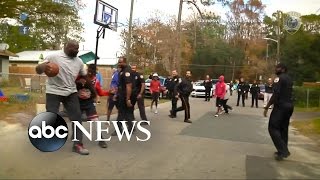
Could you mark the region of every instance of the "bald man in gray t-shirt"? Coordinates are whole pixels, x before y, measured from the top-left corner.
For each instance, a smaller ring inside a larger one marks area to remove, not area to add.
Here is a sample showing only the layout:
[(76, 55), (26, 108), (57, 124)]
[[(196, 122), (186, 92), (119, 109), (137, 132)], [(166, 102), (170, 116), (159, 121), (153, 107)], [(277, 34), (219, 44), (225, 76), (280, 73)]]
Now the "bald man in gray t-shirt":
[[(48, 81), (46, 85), (46, 110), (49, 112), (58, 113), (61, 101), (62, 102), (66, 110), (71, 121), (77, 121), (82, 125), (80, 106), (75, 82), (78, 76), (85, 76), (86, 72), (85, 67), (81, 59), (77, 57), (79, 47), (78, 43), (74, 41), (70, 41), (65, 45), (64, 50), (55, 54), (49, 56), (45, 58), (44, 62), (36, 67), (37, 74), (42, 74), (46, 70), (51, 72), (52, 68), (49, 62), (57, 63), (59, 67), (59, 72), (57, 76), (53, 77), (48, 77)], [(77, 127), (76, 132), (76, 137), (79, 141), (74, 141), (73, 151), (78, 153), (82, 155), (88, 155), (89, 151), (83, 147), (82, 140), (82, 133)]]

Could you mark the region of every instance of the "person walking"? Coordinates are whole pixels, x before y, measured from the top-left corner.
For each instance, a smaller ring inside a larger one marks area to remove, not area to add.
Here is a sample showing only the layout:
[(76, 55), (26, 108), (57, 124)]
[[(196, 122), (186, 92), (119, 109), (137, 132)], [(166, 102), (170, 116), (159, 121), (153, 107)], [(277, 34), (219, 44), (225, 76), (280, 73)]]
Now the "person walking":
[(176, 85), (174, 90), (176, 95), (176, 98), (180, 97), (180, 98), (182, 102), (182, 106), (178, 108), (175, 110), (171, 110), (170, 113), (169, 117), (174, 118), (176, 118), (176, 113), (180, 111), (185, 111), (185, 115), (184, 122), (188, 123), (192, 123), (192, 121), (190, 119), (190, 110), (189, 97), (193, 89), (192, 82), (191, 76), (192, 78), (192, 72), (188, 70), (187, 72), (186, 70), (186, 77), (184, 78), (179, 78), (178, 80), (178, 84)]
[[(168, 80), (167, 87), (169, 96), (171, 100), (171, 103), (172, 107), (170, 111), (175, 111), (177, 108), (177, 103), (179, 98), (178, 97), (174, 89), (175, 89), (175, 87), (179, 82), (179, 78), (178, 74), (176, 70), (174, 70), (172, 71), (172, 75), (171, 79)], [(170, 112), (170, 114), (169, 117), (171, 114)]]
[(211, 80), (209, 75), (206, 75), (206, 80), (204, 81), (205, 93), (205, 101), (210, 101), (211, 98), (210, 93), (213, 85), (212, 84), (212, 80)]
[(288, 128), (290, 120), (294, 110), (293, 97), (293, 82), (291, 78), (287, 73), (287, 68), (285, 64), (279, 63), (276, 67), (275, 72), (277, 76), (274, 80), (274, 89), (273, 94), (270, 100), (264, 109), (264, 116), (267, 117), (267, 113), (270, 106), (274, 105), (273, 109), (270, 115), (268, 129), (269, 133), (274, 144), (277, 150), (274, 154), (276, 160), (280, 161), (291, 155), (288, 148)]
[[(103, 87), (103, 77), (98, 68), (96, 66), (96, 78), (99, 82), (100, 83), (100, 87)], [(100, 97), (98, 94), (96, 98), (97, 100), (96, 104), (100, 104)]]
[[(132, 90), (134, 82), (132, 78), (132, 72), (131, 68), (127, 65), (127, 59), (124, 57), (120, 57), (118, 61), (118, 66), (121, 70), (119, 73), (119, 77), (118, 94), (117, 98), (118, 106), (118, 112), (117, 123), (121, 133), (123, 132), (124, 128), (122, 125), (121, 121), (127, 121), (128, 127), (129, 132), (133, 131), (134, 127), (133, 126), (133, 115), (134, 109), (133, 104), (135, 104), (136, 96), (135, 98), (132, 94)], [(111, 135), (113, 136), (117, 136), (117, 134), (115, 130)]]
[[(141, 120), (146, 121), (147, 121), (146, 113), (145, 112), (144, 97), (145, 85), (145, 81), (143, 75), (138, 72), (137, 70), (137, 66), (135, 65), (131, 65), (132, 73), (134, 81), (135, 79), (135, 84), (133, 90), (133, 95), (135, 95), (137, 99), (137, 103), (140, 115)], [(147, 124), (143, 123), (141, 123), (145, 125)]]
[(228, 102), (230, 95), (230, 91), (229, 93), (230, 89), (230, 86), (225, 83), (226, 89), (226, 93), (222, 102), (222, 105), (224, 109), (224, 112), (227, 114), (229, 114), (229, 110), (231, 110), (232, 112), (233, 108), (226, 103)]
[[(273, 83), (271, 78), (269, 78), (267, 83), (265, 85), (264, 101), (264, 106), (265, 108), (267, 104), (270, 100), (273, 93)], [(272, 108), (272, 106), (268, 107), (271, 108)]]
[(117, 97), (118, 95), (119, 77), (119, 71), (122, 69), (118, 68), (120, 69), (113, 68), (113, 72), (111, 81), (110, 86), (110, 94), (108, 98), (107, 105), (107, 121), (110, 121), (111, 114), (114, 107), (116, 107), (118, 109)]
[(226, 85), (224, 81), (224, 77), (222, 74), (219, 78), (219, 80), (216, 85), (214, 97), (216, 97), (216, 104), (217, 110), (215, 116), (216, 117), (218, 117), (221, 112), (222, 112), (222, 108), (224, 101), (223, 102), (226, 92)]
[(153, 78), (151, 82), (150, 83), (150, 92), (152, 96), (152, 100), (150, 108), (151, 108), (151, 111), (153, 111), (153, 104), (155, 104), (155, 112), (153, 113), (157, 114), (158, 112), (157, 110), (159, 98), (161, 85), (159, 79), (158, 75), (159, 74), (155, 73), (153, 74)]

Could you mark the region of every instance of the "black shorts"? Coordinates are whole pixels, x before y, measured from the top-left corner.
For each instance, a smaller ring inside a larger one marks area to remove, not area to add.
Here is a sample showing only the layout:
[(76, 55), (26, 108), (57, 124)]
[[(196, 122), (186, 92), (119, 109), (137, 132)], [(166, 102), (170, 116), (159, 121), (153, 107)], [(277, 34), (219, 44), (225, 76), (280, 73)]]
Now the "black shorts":
[(154, 101), (158, 101), (159, 97), (159, 94), (161, 93), (157, 92), (153, 92), (152, 95), (152, 100)]
[(114, 107), (115, 105), (117, 108), (117, 101), (115, 101), (113, 100), (113, 96), (112, 95), (108, 97), (108, 105), (107, 106), (108, 110), (112, 110)]
[(87, 120), (98, 120), (98, 116), (95, 105), (93, 103), (89, 105), (88, 104), (84, 107), (81, 107), (81, 112), (86, 114), (87, 118)]
[(221, 107), (223, 103), (223, 101), (224, 100), (220, 99), (220, 97), (216, 97), (216, 107)]

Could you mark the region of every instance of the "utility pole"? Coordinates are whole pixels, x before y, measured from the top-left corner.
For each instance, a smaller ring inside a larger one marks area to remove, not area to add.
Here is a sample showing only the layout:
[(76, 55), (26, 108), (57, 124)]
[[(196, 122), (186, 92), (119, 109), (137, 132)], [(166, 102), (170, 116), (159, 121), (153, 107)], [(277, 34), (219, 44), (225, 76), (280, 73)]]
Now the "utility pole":
[(278, 9), (277, 14), (278, 27), (277, 30), (277, 59), (276, 64), (280, 63), (280, 42), (281, 28), (280, 13), (281, 13)]
[(182, 14), (183, 0), (180, 0), (178, 16), (177, 29), (177, 36), (178, 34), (177, 41), (176, 57), (175, 62), (175, 67), (180, 75), (182, 73), (181, 70), (180, 64), (181, 58), (181, 18)]
[(132, 28), (132, 22), (133, 14), (134, 0), (131, 0), (130, 18), (129, 19), (129, 27), (127, 41), (127, 50), (126, 48), (127, 52), (126, 51), (127, 58), (127, 62), (128, 60), (127, 64), (130, 61), (130, 59), (131, 55), (130, 57), (131, 51), (130, 52), (131, 48), (131, 44)]

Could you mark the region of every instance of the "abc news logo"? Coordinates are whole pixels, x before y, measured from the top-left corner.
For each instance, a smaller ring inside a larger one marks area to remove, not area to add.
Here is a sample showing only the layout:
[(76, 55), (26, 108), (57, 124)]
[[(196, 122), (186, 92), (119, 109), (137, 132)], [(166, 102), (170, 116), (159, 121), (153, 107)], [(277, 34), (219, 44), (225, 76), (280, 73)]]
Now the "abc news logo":
[[(69, 132), (68, 127), (66, 121), (62, 117), (55, 113), (49, 112), (44, 112), (37, 115), (30, 123), (28, 130), (29, 139), (33, 146), (43, 152), (51, 152), (59, 150), (67, 141)], [(96, 138), (94, 141), (111, 141), (111, 136), (105, 140), (103, 137), (102, 132), (109, 133), (108, 127), (104, 129), (101, 125), (107, 122), (108, 126), (113, 125), (117, 134), (119, 141), (122, 141), (123, 137), (126, 136), (127, 140), (130, 141), (132, 137), (133, 129), (129, 132), (128, 128), (125, 121), (120, 121), (123, 130), (121, 132), (117, 121), (89, 121), (89, 131), (87, 131), (85, 127), (77, 121), (72, 121), (72, 128), (74, 129), (72, 139), (72, 141), (79, 141), (76, 135), (78, 129), (91, 141), (93, 141), (93, 136), (95, 132)], [(133, 126), (146, 135), (146, 138), (143, 139), (136, 136), (136, 141), (140, 141), (142, 142), (147, 141), (151, 138), (151, 134), (149, 130), (140, 125), (145, 122), (150, 125), (150, 121), (133, 121)], [(95, 125), (96, 131), (93, 130)]]

